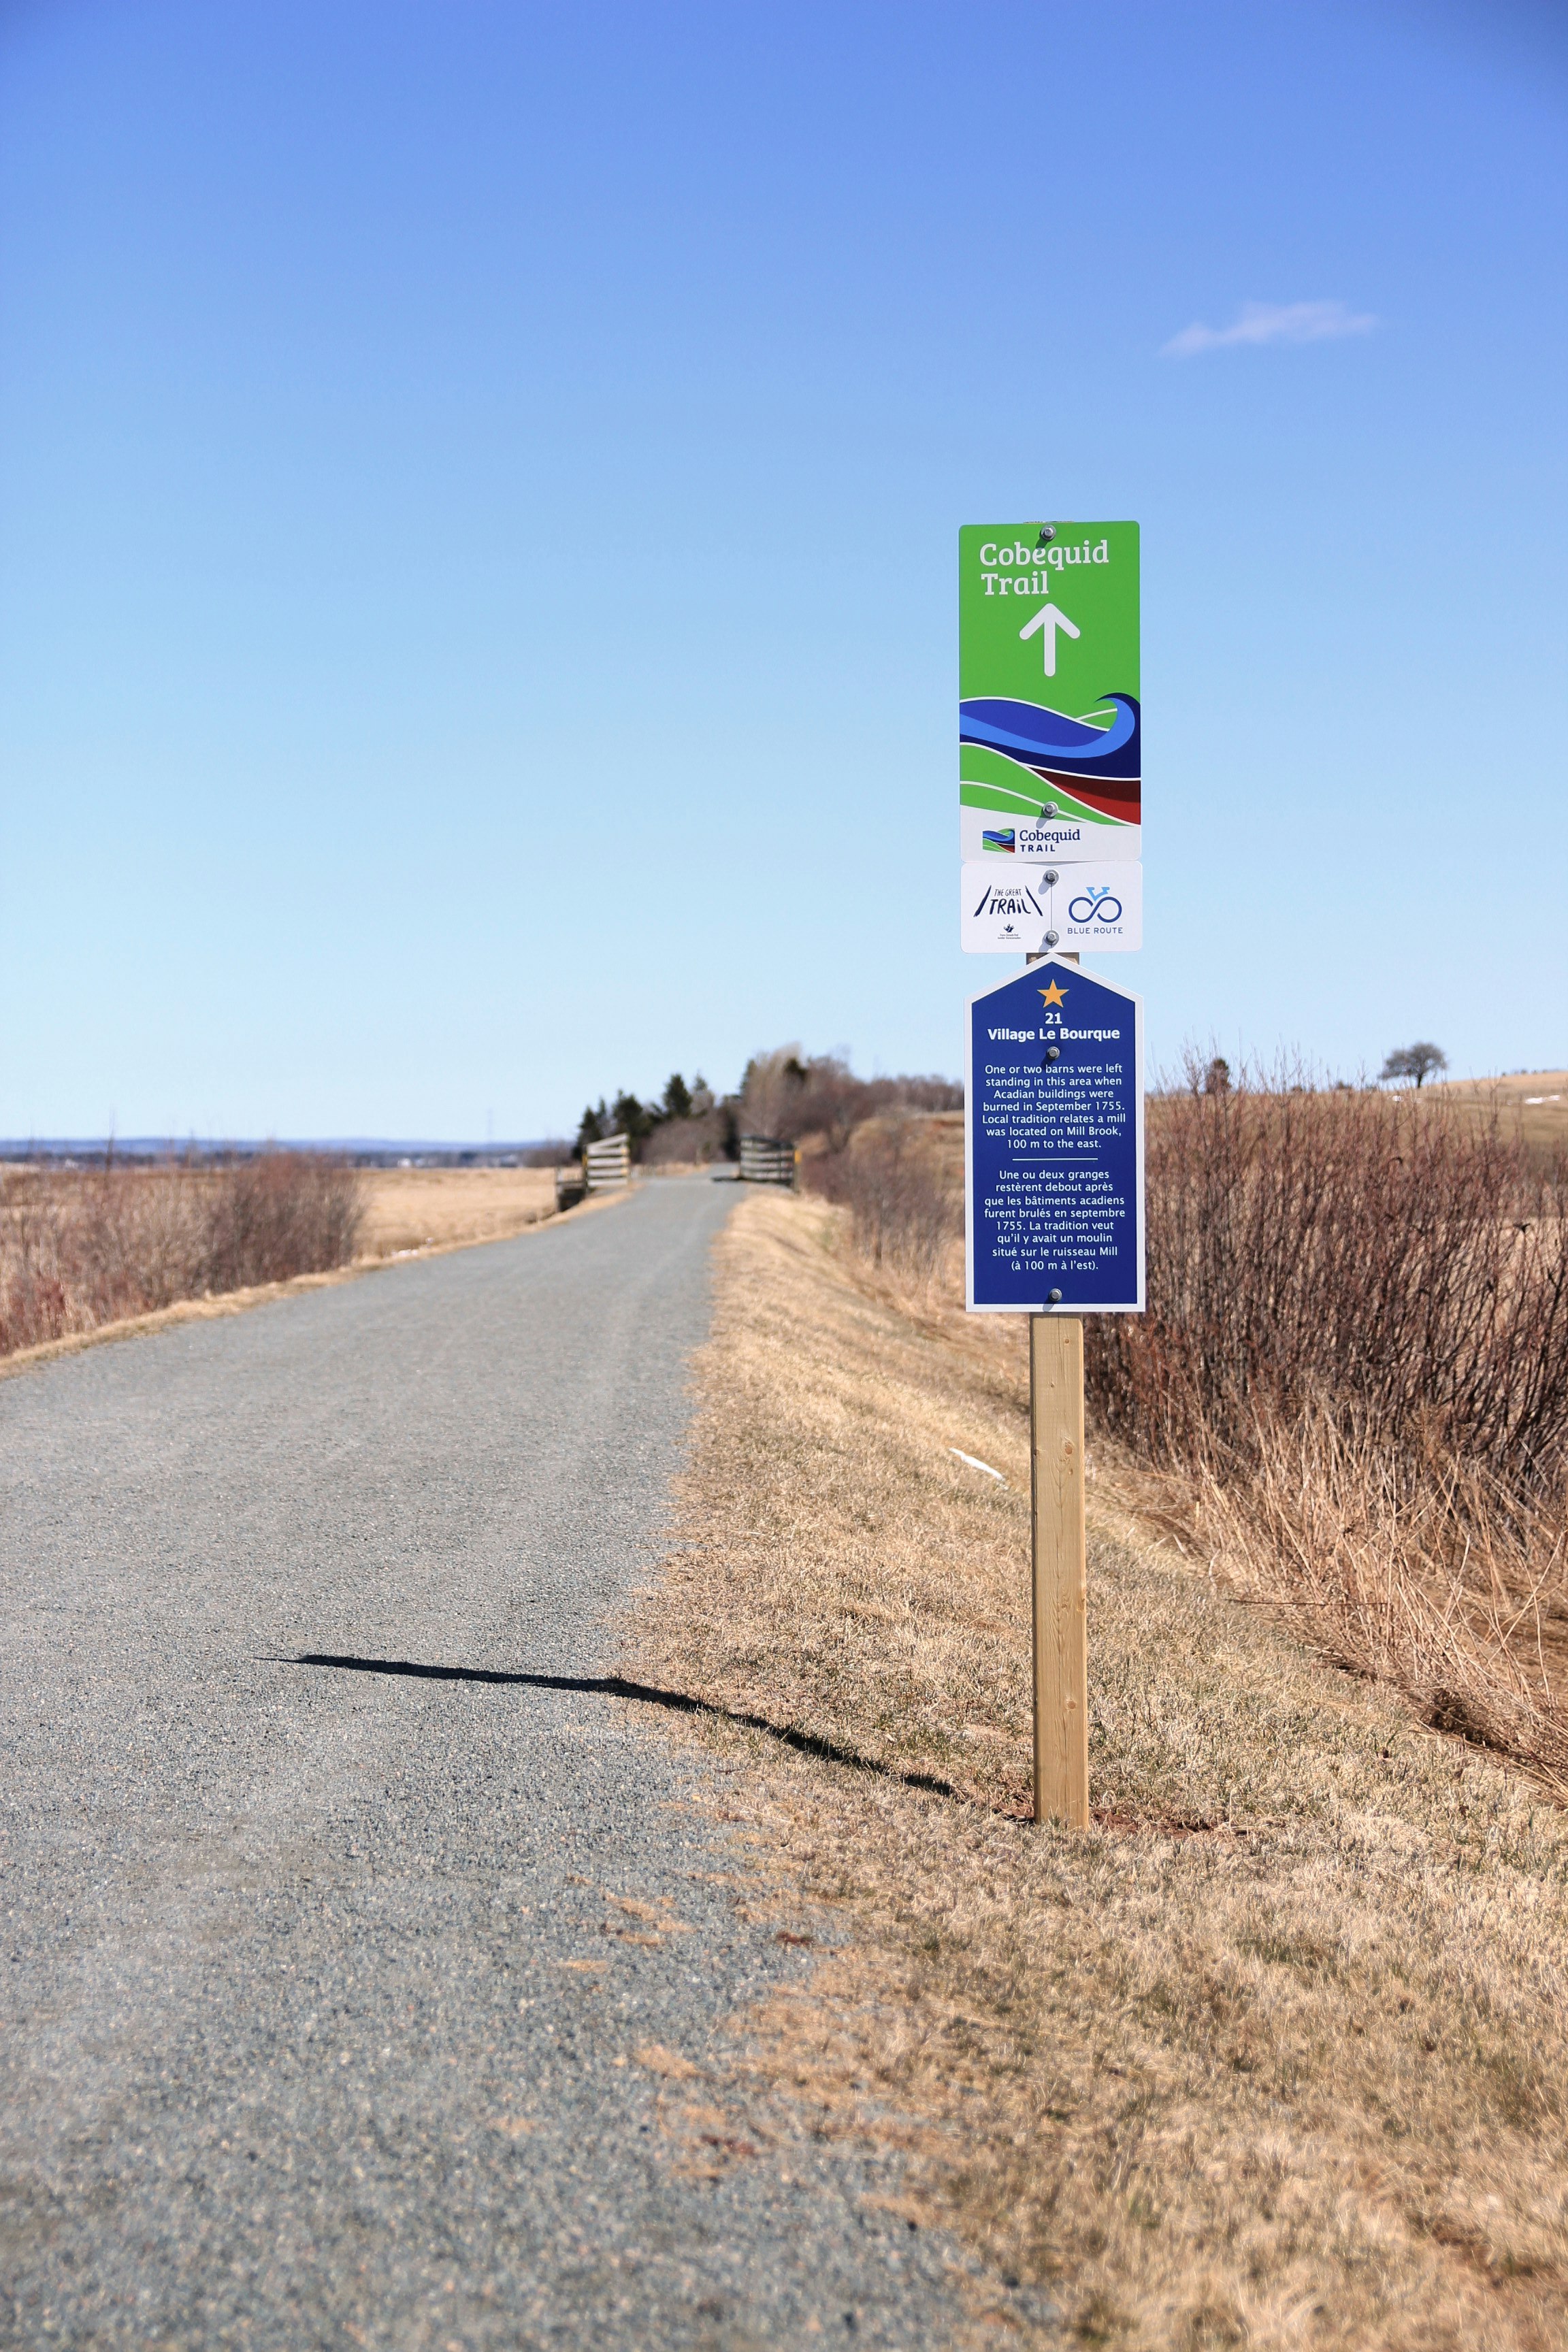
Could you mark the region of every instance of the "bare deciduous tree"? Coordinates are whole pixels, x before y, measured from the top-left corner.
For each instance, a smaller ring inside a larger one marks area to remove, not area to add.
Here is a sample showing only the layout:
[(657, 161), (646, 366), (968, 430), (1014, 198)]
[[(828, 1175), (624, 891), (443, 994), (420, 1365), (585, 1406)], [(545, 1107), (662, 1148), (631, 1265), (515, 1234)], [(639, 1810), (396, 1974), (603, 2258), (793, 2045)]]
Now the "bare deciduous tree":
[(1419, 1088), (1426, 1077), (1435, 1072), (1448, 1067), (1446, 1054), (1431, 1041), (1419, 1041), (1407, 1047), (1392, 1050), (1387, 1056), (1380, 1076), (1383, 1081), (1409, 1081)]

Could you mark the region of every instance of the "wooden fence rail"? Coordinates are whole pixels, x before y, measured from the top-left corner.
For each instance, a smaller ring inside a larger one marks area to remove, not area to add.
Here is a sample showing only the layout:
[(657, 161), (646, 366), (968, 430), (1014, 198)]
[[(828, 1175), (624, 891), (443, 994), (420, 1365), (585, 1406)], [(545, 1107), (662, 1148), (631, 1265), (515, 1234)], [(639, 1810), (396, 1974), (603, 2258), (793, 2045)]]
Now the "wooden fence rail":
[(777, 1139), (755, 1136), (744, 1136), (740, 1139), (740, 1181), (792, 1186), (795, 1183), (796, 1156), (793, 1145)]

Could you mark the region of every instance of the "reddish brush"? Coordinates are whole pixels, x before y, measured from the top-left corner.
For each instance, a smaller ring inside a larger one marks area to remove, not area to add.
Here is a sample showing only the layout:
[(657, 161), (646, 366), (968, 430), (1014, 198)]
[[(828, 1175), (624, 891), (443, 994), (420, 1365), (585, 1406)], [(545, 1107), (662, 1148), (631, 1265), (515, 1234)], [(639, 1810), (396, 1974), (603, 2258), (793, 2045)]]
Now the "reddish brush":
[(918, 1283), (930, 1284), (943, 1268), (963, 1227), (963, 1192), (954, 1186), (955, 1161), (930, 1118), (916, 1115), (872, 1119), (857, 1130), (847, 1149), (805, 1159), (801, 1174), (807, 1188), (849, 1210), (853, 1246), (868, 1262)]
[(272, 1151), (217, 1167), (183, 1163), (138, 1168), (121, 1163), (89, 1171), (17, 1171), (0, 1183), (0, 1355), (189, 1298), (327, 1270), (353, 1259), (363, 1213), (360, 1181), (350, 1166), (322, 1154)]
[[(1539, 1162), (1514, 1139), (1436, 1102), (1278, 1084), (1158, 1097), (1150, 1104), (1147, 1193), (1148, 1312), (1086, 1319), (1086, 1381), (1107, 1468), (1118, 1454), (1149, 1517), (1234, 1581), (1282, 1601), (1332, 1654), (1407, 1691), (1432, 1721), (1483, 1739), (1568, 1781), (1568, 1718), (1557, 1706), (1568, 1680), (1568, 1579), (1562, 1497), (1568, 1482), (1568, 1171)], [(848, 1209), (856, 1251), (928, 1302), (939, 1279), (955, 1303), (962, 1202), (954, 1163), (931, 1149), (937, 1121), (862, 1126), (847, 1150), (805, 1162), (805, 1181)]]
[(1363, 1092), (1237, 1091), (1161, 1097), (1150, 1108), (1148, 1166), (1148, 1311), (1143, 1317), (1091, 1318), (1086, 1336), (1089, 1394), (1102, 1423), (1154, 1460), (1190, 1459), (1198, 1445), (1253, 1462), (1260, 1429), (1328, 1402), (1376, 1441), (1418, 1454), (1440, 1445), (1514, 1487), (1545, 1494), (1562, 1480), (1568, 1435), (1568, 1171), (1538, 1171), (1497, 1128), (1468, 1129), (1431, 1105)]

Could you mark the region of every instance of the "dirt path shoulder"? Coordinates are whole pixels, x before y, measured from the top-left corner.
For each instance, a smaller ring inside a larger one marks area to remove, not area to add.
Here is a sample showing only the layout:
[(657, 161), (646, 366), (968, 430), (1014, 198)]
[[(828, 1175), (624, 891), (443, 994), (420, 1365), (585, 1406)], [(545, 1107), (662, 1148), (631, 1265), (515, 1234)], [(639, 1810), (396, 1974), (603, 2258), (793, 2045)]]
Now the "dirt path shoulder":
[(1103, 1512), (1091, 1555), (1092, 1833), (1080, 1839), (1027, 1822), (1026, 1434), (1016, 1337), (921, 1321), (864, 1286), (821, 1203), (773, 1195), (747, 1200), (717, 1243), (718, 1307), (682, 1503), (685, 1548), (641, 1609), (627, 1668), (721, 1709), (674, 1728), (746, 1763), (752, 1829), (781, 1880), (814, 1896), (844, 1939), (799, 1992), (758, 2011), (745, 2062), (801, 2102), (822, 2134), (895, 2141), (910, 2153), (910, 2215), (956, 2225), (1006, 2275), (1049, 2294), (1081, 2340), (1120, 2345), (1551, 2346), (1568, 2327), (1567, 2001), (1568, 1817), (1508, 1768), (1422, 1728), (1395, 1697), (1324, 1665), (1264, 1613), (1225, 1597), (1173, 1559), (1119, 1541)]

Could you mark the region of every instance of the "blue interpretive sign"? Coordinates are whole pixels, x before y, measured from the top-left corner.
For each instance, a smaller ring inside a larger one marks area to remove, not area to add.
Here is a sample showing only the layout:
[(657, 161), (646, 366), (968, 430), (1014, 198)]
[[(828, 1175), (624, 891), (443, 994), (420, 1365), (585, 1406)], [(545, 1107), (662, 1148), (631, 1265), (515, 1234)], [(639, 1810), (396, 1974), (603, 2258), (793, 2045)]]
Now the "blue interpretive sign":
[(966, 1300), (971, 1310), (1075, 1314), (1142, 1310), (1144, 1305), (1142, 1037), (1141, 1001), (1132, 993), (1053, 954), (970, 1001), (966, 1104)]

